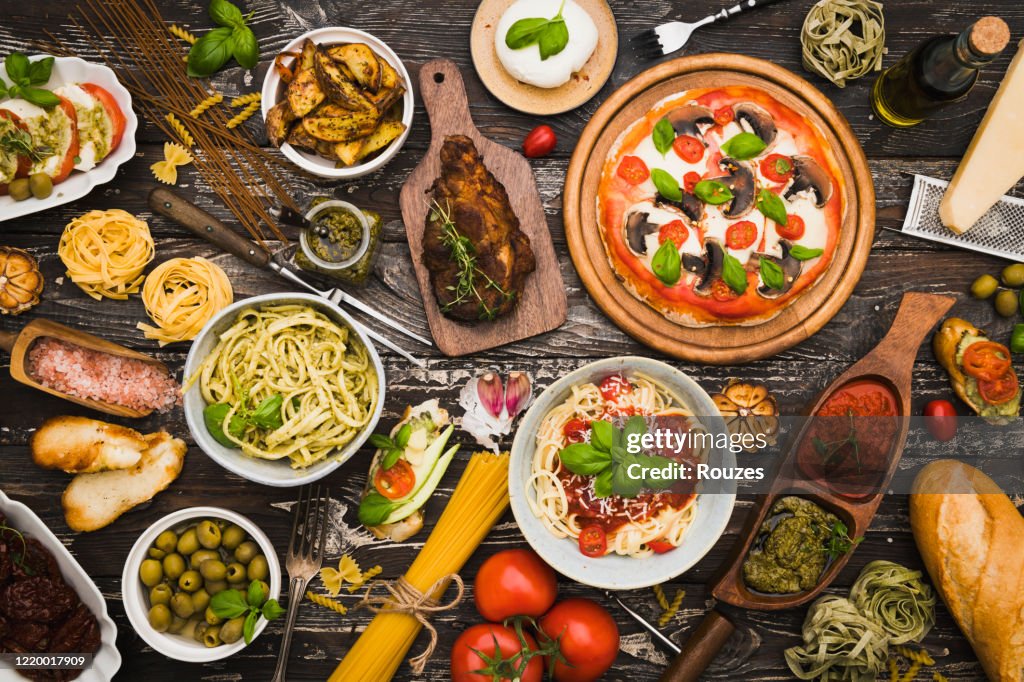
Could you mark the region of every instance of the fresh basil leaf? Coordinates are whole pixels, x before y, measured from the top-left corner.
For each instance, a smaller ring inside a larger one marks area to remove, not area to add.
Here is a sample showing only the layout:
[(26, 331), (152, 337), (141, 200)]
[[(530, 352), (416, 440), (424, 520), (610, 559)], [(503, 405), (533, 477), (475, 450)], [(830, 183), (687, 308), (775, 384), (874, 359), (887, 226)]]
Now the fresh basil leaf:
[(248, 611), (249, 607), (245, 600), (239, 592), (233, 589), (226, 589), (213, 595), (210, 601), (210, 606), (216, 616), (225, 619), (230, 619), (239, 617)]
[(0, 79), (0, 98), (6, 98), (8, 95), (8, 89), (6, 85), (2, 79)]
[(653, 455), (640, 458), (640, 463), (643, 468), (644, 485), (648, 488), (658, 490), (662, 490), (670, 488), (678, 482), (678, 479), (664, 478), (660, 477), (656, 478), (652, 476), (651, 472), (656, 469), (666, 469), (677, 462), (667, 457), (659, 455)]
[(252, 580), (249, 585), (247, 592), (246, 600), (249, 606), (255, 609), (259, 609), (262, 605), (266, 598), (263, 588), (259, 580)]
[(538, 45), (542, 61), (563, 51), (567, 45), (569, 40), (569, 34), (565, 20), (561, 18), (556, 18), (551, 21), (546, 28), (539, 36)]
[(255, 634), (256, 625), (260, 616), (260, 612), (255, 610), (249, 612), (244, 622), (243, 627), (244, 638), (246, 645), (250, 644)]
[(31, 85), (45, 85), (50, 79), (54, 62), (54, 57), (50, 56), (30, 63), (28, 69), (28, 77)]
[(541, 17), (521, 19), (513, 23), (505, 37), (506, 46), (513, 50), (524, 48), (538, 41), (542, 32), (546, 29), (551, 20)]
[(387, 450), (397, 447), (394, 441), (389, 437), (385, 435), (376, 433), (370, 435), (368, 440), (372, 446), (378, 449)]
[(396, 505), (379, 493), (375, 491), (370, 491), (363, 499), (360, 503), (358, 510), (358, 518), (361, 523), (367, 526), (374, 526), (382, 524), (392, 512)]
[(285, 612), (276, 599), (269, 599), (263, 606), (261, 612), (264, 618), (269, 621), (279, 618)]
[(391, 449), (386, 451), (386, 452), (380, 463), (381, 468), (385, 470), (389, 469), (394, 466), (403, 455), (403, 451), (398, 449)]
[(407, 423), (402, 426), (396, 434), (394, 439), (396, 447), (403, 450), (408, 444), (412, 431), (412, 425)]
[(29, 77), (30, 62), (25, 54), (18, 52), (13, 52), (5, 58), (4, 64), (8, 77), (16, 84), (30, 84)]
[(233, 40), (233, 44), (232, 55), (239, 64), (246, 69), (252, 69), (259, 63), (259, 47), (256, 37), (251, 29), (243, 25), (234, 28), (232, 36)]
[[(630, 456), (625, 447), (621, 442), (612, 447), (610, 454), (613, 463), (617, 464), (620, 463)], [(617, 430), (621, 436), (621, 430)]]
[(559, 451), (559, 457), (563, 465), (572, 473), (591, 476), (599, 473), (611, 464), (611, 453), (601, 451), (588, 443), (574, 443)]
[(766, 149), (766, 145), (764, 141), (755, 134), (748, 132), (741, 132), (731, 138), (721, 145), (721, 150), (727, 156), (739, 160), (748, 160), (757, 156)]
[(782, 268), (775, 262), (766, 258), (760, 258), (760, 272), (761, 278), (765, 285), (771, 289), (782, 291), (785, 287), (785, 278)]
[(196, 43), (189, 50), (187, 66), (187, 74), (191, 77), (205, 77), (211, 75), (221, 68), (231, 58), (234, 46), (233, 29), (229, 27), (223, 27), (212, 30), (198, 39)]
[(682, 190), (677, 180), (669, 173), (662, 169), (656, 168), (651, 171), (651, 178), (661, 196), (670, 201), (682, 201)]
[(605, 452), (610, 452), (614, 442), (614, 436), (615, 428), (610, 422), (603, 420), (595, 420), (590, 423), (591, 431), (591, 436), (590, 443), (599, 450)]
[(606, 498), (613, 494), (612, 481), (613, 475), (612, 468), (609, 467), (601, 472), (596, 478), (594, 484), (594, 493), (597, 498)]
[(745, 292), (748, 285), (747, 274), (742, 264), (735, 257), (730, 254), (725, 254), (723, 266), (722, 278), (731, 289), (736, 293), (741, 294)]
[[(223, 429), (223, 422), (232, 407), (224, 402), (206, 406), (203, 411), (204, 424), (212, 437), (223, 446), (231, 448), (239, 447), (225, 435)], [(244, 421), (237, 414), (232, 416), (229, 426), (229, 432), (237, 438), (244, 432), (245, 425)]]
[(242, 14), (239, 8), (227, 0), (211, 0), (209, 7), (209, 15), (214, 22), (220, 26), (227, 27), (244, 26), (245, 22)]
[(678, 282), (681, 276), (681, 261), (679, 253), (675, 244), (671, 239), (667, 239), (656, 252), (652, 259), (651, 264), (652, 270), (658, 279), (667, 286), (673, 286)]
[(262, 400), (250, 416), (250, 420), (257, 426), (261, 428), (273, 430), (280, 428), (283, 424), (283, 419), (281, 415), (281, 409), (284, 399), (279, 393)]
[(823, 249), (818, 248), (814, 249), (808, 248), (798, 244), (792, 246), (790, 249), (790, 255), (795, 259), (799, 261), (807, 261), (818, 257), (823, 254)]
[(52, 92), (44, 89), (24, 87), (20, 89), (21, 91), (20, 96), (31, 103), (44, 108), (53, 108), (61, 103), (60, 98)]
[[(612, 477), (612, 487), (613, 493), (623, 497), (630, 498), (636, 497), (642, 489), (644, 482), (642, 478), (634, 478), (630, 476), (630, 465), (639, 463), (637, 456), (631, 455), (622, 462), (618, 464), (613, 468)], [(638, 472), (635, 467), (631, 470), (635, 476)]]
[(627, 421), (623, 430), (625, 442), (629, 444), (629, 437), (635, 435), (642, 435), (647, 433), (647, 425), (644, 417), (637, 415), (629, 418)]
[(769, 189), (763, 189), (758, 193), (757, 206), (758, 210), (766, 217), (783, 226), (787, 225), (788, 219), (785, 206), (781, 198)]
[(698, 197), (702, 202), (712, 205), (720, 205), (732, 200), (734, 195), (730, 189), (722, 182), (715, 180), (701, 180), (694, 186), (694, 195)]
[(675, 139), (675, 131), (671, 124), (667, 118), (662, 118), (655, 124), (652, 135), (653, 142), (656, 148), (663, 156), (670, 150)]

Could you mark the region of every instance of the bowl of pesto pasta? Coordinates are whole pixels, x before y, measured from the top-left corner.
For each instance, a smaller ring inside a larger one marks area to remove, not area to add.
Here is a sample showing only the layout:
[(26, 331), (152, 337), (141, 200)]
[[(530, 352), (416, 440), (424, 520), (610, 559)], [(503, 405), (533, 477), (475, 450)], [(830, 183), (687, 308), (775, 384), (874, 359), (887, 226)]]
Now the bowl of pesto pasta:
[(203, 327), (189, 351), (184, 372), (184, 411), (191, 434), (202, 450), (225, 469), (255, 482), (278, 487), (299, 486), (325, 477), (352, 456), (373, 431), (381, 415), (385, 386), (382, 362), (371, 341), (362, 334), (358, 325), (338, 306), (318, 296), (292, 293), (261, 295), (238, 301), (219, 312)]

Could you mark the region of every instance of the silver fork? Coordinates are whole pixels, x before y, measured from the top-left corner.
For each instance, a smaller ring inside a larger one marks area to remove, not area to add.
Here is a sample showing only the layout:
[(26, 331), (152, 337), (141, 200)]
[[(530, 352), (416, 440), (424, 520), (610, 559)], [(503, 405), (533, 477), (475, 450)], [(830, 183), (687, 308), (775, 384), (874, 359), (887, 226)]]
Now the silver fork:
[(291, 640), (299, 606), (309, 582), (321, 567), (328, 520), (329, 493), (318, 485), (314, 490), (308, 486), (299, 490), (299, 497), (294, 510), (294, 518), (286, 564), (289, 581), (289, 599), (285, 627), (277, 663), (272, 682), (284, 682)]
[(675, 21), (663, 24), (635, 35), (631, 40), (635, 48), (644, 59), (655, 59), (681, 49), (688, 41), (694, 30), (717, 21), (726, 20), (742, 12), (775, 3), (780, 0), (742, 0), (733, 6), (725, 8), (696, 22), (690, 23)]

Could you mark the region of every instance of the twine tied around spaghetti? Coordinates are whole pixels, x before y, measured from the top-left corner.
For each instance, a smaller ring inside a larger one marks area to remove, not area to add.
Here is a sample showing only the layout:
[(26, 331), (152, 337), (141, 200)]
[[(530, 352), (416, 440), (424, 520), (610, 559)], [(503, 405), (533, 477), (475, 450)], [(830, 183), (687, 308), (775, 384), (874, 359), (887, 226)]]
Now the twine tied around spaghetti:
[[(435, 651), (438, 641), (437, 631), (430, 621), (432, 615), (454, 609), (461, 603), (465, 592), (464, 582), (458, 574), (454, 573), (440, 578), (426, 590), (421, 592), (406, 580), (403, 576), (394, 581), (375, 581), (370, 583), (362, 599), (356, 605), (356, 609), (366, 608), (375, 614), (382, 612), (407, 614), (413, 616), (430, 634), (430, 641), (424, 651), (409, 661), (414, 673), (421, 674)], [(457, 585), (457, 593), (454, 598), (445, 604), (441, 604), (430, 596), (437, 591), (447, 587), (449, 580)], [(389, 594), (385, 596), (370, 596), (376, 583), (382, 584)]]

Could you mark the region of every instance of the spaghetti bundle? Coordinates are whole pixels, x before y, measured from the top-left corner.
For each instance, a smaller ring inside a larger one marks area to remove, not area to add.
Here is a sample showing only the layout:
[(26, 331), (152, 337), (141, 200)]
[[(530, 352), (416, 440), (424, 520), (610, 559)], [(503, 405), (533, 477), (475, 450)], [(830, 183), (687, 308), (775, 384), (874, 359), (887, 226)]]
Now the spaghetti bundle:
[[(430, 591), (434, 584), (438, 585), (428, 597), (438, 599), (448, 586), (447, 578), (461, 570), (469, 556), (474, 552), (508, 505), (508, 455), (480, 452), (473, 455), (437, 524), (403, 579), (409, 585), (420, 592)], [(377, 614), (330, 677), (329, 682), (364, 680), (387, 680), (392, 678), (422, 627), (420, 620), (410, 613), (389, 612), (386, 608)]]
[(175, 342), (192, 340), (215, 314), (233, 302), (233, 291), (228, 277), (218, 265), (201, 257), (191, 259), (175, 258), (162, 263), (149, 274), (142, 291), (142, 297), (147, 313), (157, 326), (140, 323), (136, 327), (143, 331), (146, 338), (158, 340), (161, 346)]
[(58, 254), (67, 269), (67, 275), (87, 294), (98, 301), (104, 297), (121, 300), (138, 291), (144, 279), (143, 269), (154, 258), (154, 243), (147, 223), (120, 209), (111, 209), (106, 211), (94, 210), (74, 219), (66, 226), (59, 243)]

